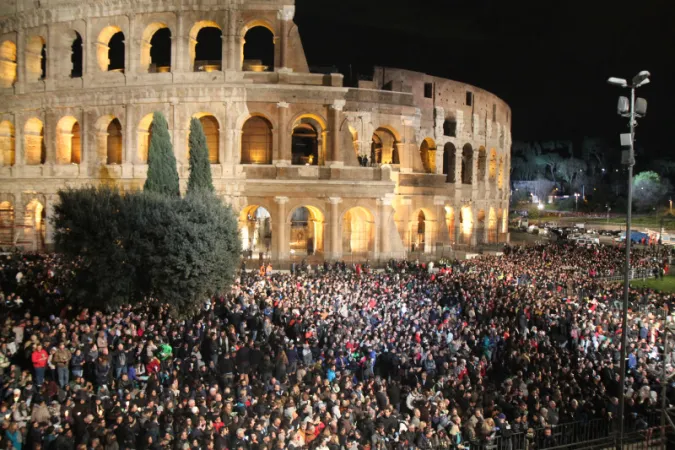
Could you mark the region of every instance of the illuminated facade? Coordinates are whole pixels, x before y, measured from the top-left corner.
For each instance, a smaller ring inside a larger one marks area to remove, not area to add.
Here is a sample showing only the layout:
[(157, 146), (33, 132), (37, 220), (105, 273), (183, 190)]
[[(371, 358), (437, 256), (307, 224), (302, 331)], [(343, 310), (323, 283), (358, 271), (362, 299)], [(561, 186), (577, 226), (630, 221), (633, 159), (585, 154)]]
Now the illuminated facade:
[[(294, 17), (293, 0), (191, 0), (162, 2), (122, 0), (42, 0), (37, 8), (34, 0), (6, 0), (0, 3), (0, 245), (39, 249), (54, 242), (50, 221), (59, 188), (112, 182), (125, 189), (141, 188), (146, 176), (148, 144), (152, 133), (152, 112), (161, 110), (168, 120), (183, 187), (187, 182), (189, 121), (194, 116), (202, 122), (207, 138), (214, 182), (219, 195), (239, 212), (244, 250), (281, 260), (312, 254), (331, 259), (354, 257), (374, 259), (444, 253), (451, 249), (505, 241), (508, 211), (511, 133), (510, 107), (497, 97), (474, 86), (399, 69), (376, 68), (372, 81), (361, 81), (356, 89), (344, 87), (342, 74), (313, 74), (309, 70)], [(253, 54), (246, 41), (268, 38), (269, 55)]]

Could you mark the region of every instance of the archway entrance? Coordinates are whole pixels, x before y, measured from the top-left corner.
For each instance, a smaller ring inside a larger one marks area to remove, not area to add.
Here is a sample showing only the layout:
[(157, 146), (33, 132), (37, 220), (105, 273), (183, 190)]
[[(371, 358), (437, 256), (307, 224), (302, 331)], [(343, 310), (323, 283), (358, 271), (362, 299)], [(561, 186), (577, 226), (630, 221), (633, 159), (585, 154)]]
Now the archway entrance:
[(36, 199), (33, 199), (26, 207), (24, 218), (24, 240), (23, 245), (27, 245), (32, 248), (35, 252), (44, 248), (46, 228), (46, 212), (43, 204)]
[(471, 238), (473, 230), (473, 214), (471, 208), (468, 206), (461, 207), (459, 221), (460, 219), (460, 232), (457, 241), (458, 244), (469, 245), (471, 244)]
[(208, 21), (202, 21), (194, 25), (190, 33), (191, 43), (191, 47), (190, 52), (193, 59), (193, 70), (206, 72), (219, 71), (222, 69), (222, 31), (218, 25), (214, 22)]
[(371, 148), (371, 161), (377, 164), (400, 164), (400, 160), (398, 152), (398, 141), (395, 135), (388, 128), (379, 128), (373, 133)]
[(266, 26), (255, 26), (246, 32), (244, 37), (243, 52), (243, 71), (250, 71), (259, 72), (268, 71), (274, 71), (274, 59), (275, 55), (274, 34)]
[(369, 252), (374, 252), (375, 228), (374, 217), (368, 210), (362, 207), (355, 207), (350, 209), (344, 214), (342, 222), (342, 251), (343, 255), (347, 254), (356, 255), (367, 257)]
[(464, 146), (462, 153), (462, 184), (472, 184), (473, 180), (473, 148), (468, 144)]
[(426, 138), (422, 143), (420, 149), (420, 155), (422, 162), (423, 168), (425, 173), (436, 173), (436, 145), (432, 138)]
[(456, 150), (455, 146), (451, 143), (446, 143), (444, 147), (443, 162), (443, 172), (446, 176), (446, 183), (455, 183), (456, 161)]
[(408, 241), (409, 243), (408, 248), (411, 253), (425, 253), (430, 250), (432, 243), (431, 233), (432, 231), (430, 224), (428, 222), (427, 224), (428, 218), (423, 210), (419, 210), (413, 214), (409, 224)]
[(319, 161), (318, 142), (318, 132), (311, 124), (303, 123), (294, 128), (292, 136), (292, 165), (318, 165)]
[(269, 258), (271, 249), (272, 237), (272, 230), (271, 217), (269, 211), (264, 207), (253, 205), (244, 209), (240, 215), (240, 225), (242, 249), (247, 257), (252, 258), (258, 257)]
[(304, 256), (308, 256), (323, 252), (324, 217), (321, 211), (317, 208), (309, 206), (301, 206), (292, 211), (290, 223), (290, 250), (292, 255)]
[(241, 164), (271, 164), (273, 160), (272, 149), (273, 151), (273, 138), (272, 125), (266, 118), (259, 116), (253, 116), (246, 121), (242, 129), (241, 148)]
[(453, 207), (445, 206), (445, 219), (450, 243), (453, 244), (456, 242), (456, 236), (455, 213)]

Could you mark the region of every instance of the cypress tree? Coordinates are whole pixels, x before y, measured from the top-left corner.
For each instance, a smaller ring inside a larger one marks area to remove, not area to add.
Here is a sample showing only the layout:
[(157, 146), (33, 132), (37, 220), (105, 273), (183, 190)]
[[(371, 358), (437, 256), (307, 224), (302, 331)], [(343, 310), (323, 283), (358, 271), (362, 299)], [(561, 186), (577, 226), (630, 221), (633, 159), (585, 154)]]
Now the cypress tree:
[(169, 196), (180, 196), (179, 178), (176, 166), (176, 160), (173, 149), (168, 130), (168, 124), (165, 118), (161, 112), (154, 112), (152, 124), (152, 135), (148, 152), (148, 168), (147, 177), (144, 188), (145, 190)]
[(189, 161), (190, 171), (187, 189), (187, 195), (198, 192), (209, 192), (213, 193), (215, 190), (213, 184), (208, 150), (205, 137), (201, 123), (199, 120), (193, 117), (190, 123), (189, 148)]

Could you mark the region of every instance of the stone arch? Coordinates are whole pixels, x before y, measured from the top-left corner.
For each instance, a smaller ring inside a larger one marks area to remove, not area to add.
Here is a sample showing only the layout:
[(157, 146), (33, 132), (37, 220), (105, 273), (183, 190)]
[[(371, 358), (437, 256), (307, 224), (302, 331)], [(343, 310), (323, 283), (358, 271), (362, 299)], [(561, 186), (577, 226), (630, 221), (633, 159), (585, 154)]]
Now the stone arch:
[(300, 255), (310, 255), (323, 252), (325, 221), (325, 214), (321, 209), (315, 206), (303, 204), (292, 209), (288, 217), (290, 224), (290, 240), (289, 247), (292, 253)]
[(43, 122), (39, 119), (34, 117), (27, 120), (24, 127), (24, 145), (25, 165), (38, 165), (46, 163), (46, 148), (44, 140), (44, 127)]
[(95, 130), (97, 134), (97, 149), (98, 161), (104, 164), (122, 164), (124, 156), (122, 126), (120, 120), (113, 114), (99, 117), (94, 125)]
[(30, 83), (39, 81), (46, 78), (46, 42), (45, 38), (39, 35), (33, 35), (28, 37), (26, 41), (25, 58), (25, 65), (26, 81)]
[(14, 203), (3, 198), (0, 201), (0, 247), (9, 247), (14, 245), (15, 213)]
[(58, 121), (56, 128), (56, 155), (55, 160), (57, 164), (80, 164), (81, 158), (81, 142), (80, 127), (76, 118), (72, 116), (65, 116)]
[(394, 129), (388, 126), (382, 126), (377, 128), (373, 134), (371, 148), (371, 161), (372, 161), (378, 164), (400, 164), (399, 145), (401, 142), (400, 134)]
[(276, 34), (274, 28), (267, 21), (261, 20), (254, 20), (249, 22), (242, 28), (241, 35), (241, 58), (242, 70), (258, 72), (267, 71), (273, 71), (275, 66), (275, 44)]
[(460, 243), (465, 244), (470, 244), (471, 238), (473, 231), (473, 225), (474, 221), (472, 208), (466, 204), (465, 206), (461, 207), (460, 212), (459, 222), (460, 234), (459, 233)]
[(272, 164), (273, 160), (273, 127), (271, 122), (264, 115), (254, 114), (245, 121), (242, 127), (241, 148), (241, 164)]
[(451, 243), (455, 244), (455, 231), (456, 227), (455, 220), (455, 212), (454, 208), (449, 206), (444, 206), (445, 216), (445, 221), (446, 227)]
[(147, 164), (149, 147), (152, 136), (153, 113), (149, 113), (142, 118), (137, 129), (137, 156), (139, 164)]
[(271, 215), (268, 209), (261, 205), (250, 205), (242, 209), (239, 218), (239, 225), (242, 248), (245, 252), (249, 251), (251, 255), (258, 253), (269, 254), (272, 243), (272, 222)]
[[(217, 118), (212, 113), (201, 112), (192, 115), (200, 121), (206, 140), (209, 157), (209, 162), (212, 164), (218, 164), (220, 161), (219, 154), (220, 156), (220, 124)], [(189, 143), (189, 124), (188, 125), (188, 129), (187, 138)], [(189, 144), (187, 144), (188, 152), (188, 159), (189, 157)]]
[(70, 52), (71, 56), (70, 61), (70, 78), (78, 78), (82, 77), (83, 73), (83, 40), (79, 32), (71, 29), (70, 38)]
[(125, 68), (124, 65), (125, 47), (124, 42), (124, 34), (119, 26), (110, 25), (103, 28), (99, 34), (96, 45), (97, 50), (96, 55), (97, 62), (100, 70), (105, 72), (108, 71), (119, 71), (123, 72)]
[(140, 65), (141, 71), (150, 73), (167, 72), (171, 71), (172, 34), (170, 29), (166, 23), (160, 22), (154, 22), (147, 25), (142, 33), (140, 55)]
[(410, 215), (407, 234), (408, 251), (415, 252), (427, 253), (431, 251), (433, 242), (433, 228), (432, 221), (434, 220), (432, 212), (428, 209), (424, 208), (418, 208)]
[(195, 23), (192, 27), (189, 33), (190, 50), (189, 55), (192, 70), (205, 72), (218, 71), (222, 69), (222, 27), (213, 21), (203, 20)]
[(472, 184), (473, 180), (473, 150), (470, 144), (466, 144), (463, 148), (462, 153), (462, 165), (461, 178), (462, 184)]
[(478, 150), (477, 173), (477, 179), (480, 183), (485, 179), (487, 168), (487, 153), (485, 147), (480, 146)]
[(325, 157), (325, 143), (326, 123), (324, 119), (315, 114), (301, 114), (292, 121), (291, 132), (292, 137), (291, 146), (291, 163), (294, 165), (323, 165)]
[(11, 88), (17, 80), (17, 48), (16, 43), (10, 40), (5, 40), (0, 45), (0, 87), (5, 88)]
[(443, 174), (446, 175), (446, 183), (455, 183), (456, 164), (456, 149), (454, 144), (447, 142), (444, 147), (443, 162)]
[(44, 246), (47, 226), (45, 204), (44, 199), (34, 198), (27, 202), (24, 211), (24, 239), (32, 243), (33, 250), (41, 250)]
[(16, 162), (15, 157), (15, 129), (13, 123), (7, 120), (0, 122), (0, 157), (1, 165), (6, 166), (14, 166)]
[(342, 216), (341, 223), (342, 249), (342, 254), (361, 254), (366, 255), (370, 252), (373, 252), (375, 248), (375, 239), (376, 233), (375, 220), (374, 216), (370, 210), (361, 206), (356, 206), (345, 211)]
[(433, 174), (436, 173), (436, 145), (435, 141), (431, 138), (425, 138), (420, 147), (420, 155), (425, 173), (429, 173)]
[(498, 161), (497, 152), (495, 148), (490, 149), (489, 166), (489, 173), (488, 171), (489, 180), (492, 182), (496, 181), (498, 173)]

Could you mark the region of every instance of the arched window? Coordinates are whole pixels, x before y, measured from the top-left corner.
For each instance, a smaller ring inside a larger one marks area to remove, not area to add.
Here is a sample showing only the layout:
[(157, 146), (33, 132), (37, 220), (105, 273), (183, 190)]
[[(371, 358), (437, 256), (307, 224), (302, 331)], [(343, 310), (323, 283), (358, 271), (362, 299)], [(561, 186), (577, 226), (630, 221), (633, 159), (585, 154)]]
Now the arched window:
[(244, 124), (242, 130), (241, 147), (241, 164), (272, 164), (273, 158), (273, 140), (272, 125), (265, 117), (255, 116), (248, 119)]
[(61, 118), (57, 125), (57, 133), (56, 164), (79, 164), (81, 159), (81, 147), (80, 128), (76, 119), (71, 116)]
[(473, 150), (469, 144), (464, 146), (462, 153), (462, 184), (472, 184), (473, 180)]
[(257, 255), (261, 253), (268, 254), (270, 251), (272, 239), (272, 230), (271, 217), (269, 211), (262, 206), (252, 205), (243, 209), (239, 218), (239, 226), (242, 245), (242, 249), (249, 254), (249, 256)]
[(444, 147), (443, 164), (443, 172), (446, 176), (446, 183), (455, 183), (456, 161), (456, 151), (455, 146), (451, 143), (446, 143)]
[(0, 151), (1, 165), (7, 166), (11, 166), (15, 165), (15, 130), (13, 124), (8, 121), (2, 121), (0, 124)]
[(122, 129), (120, 121), (115, 117), (109, 124), (107, 128), (107, 143), (106, 148), (107, 152), (106, 161), (107, 164), (122, 164), (123, 154), (123, 150)]
[(425, 173), (436, 173), (436, 145), (434, 141), (430, 138), (426, 138), (422, 143), (420, 150), (420, 155)]
[(399, 142), (395, 134), (389, 128), (379, 128), (373, 133), (371, 148), (371, 160), (378, 164), (400, 164), (400, 160), (398, 152), (398, 144)]
[(318, 165), (319, 161), (318, 146), (318, 132), (311, 124), (303, 123), (294, 128), (292, 136), (292, 165)]
[(83, 41), (79, 33), (75, 32), (75, 38), (72, 43), (71, 48), (71, 71), (70, 76), (73, 78), (77, 78), (82, 77), (83, 71)]
[(211, 164), (219, 164), (219, 148), (220, 138), (219, 125), (217, 120), (213, 115), (202, 113), (196, 115), (201, 123), (205, 137), (209, 155), (209, 160)]
[(24, 152), (26, 165), (38, 165), (46, 163), (46, 149), (44, 139), (44, 127), (42, 121), (37, 118), (31, 118), (26, 123), (24, 129)]
[(125, 48), (124, 35), (120, 28), (116, 26), (107, 26), (100, 32), (97, 44), (97, 60), (100, 70), (105, 71), (111, 71), (124, 72), (125, 64)]
[(259, 72), (266, 71), (274, 71), (274, 65), (275, 48), (274, 43), (274, 33), (264, 26), (255, 26), (247, 31), (244, 37), (243, 52), (243, 70)]
[(171, 32), (164, 23), (152, 23), (145, 28), (141, 41), (141, 69), (150, 73), (167, 72), (171, 71)]
[(118, 32), (110, 38), (109, 49), (109, 62), (108, 71), (125, 72), (125, 38), (123, 32)]
[(292, 211), (291, 218), (290, 242), (289, 246), (292, 251), (299, 255), (310, 255), (323, 251), (324, 215), (318, 208), (311, 206), (301, 206)]
[(36, 35), (28, 38), (26, 44), (26, 72), (27, 82), (36, 82), (46, 78), (46, 40), (41, 36)]
[(143, 117), (139, 125), (137, 141), (138, 150), (137, 157), (140, 164), (147, 164), (149, 148), (152, 136), (152, 130), (153, 114), (151, 113)]
[(3, 41), (0, 45), (0, 87), (5, 88), (11, 88), (17, 79), (17, 48), (15, 43), (11, 41)]
[(369, 252), (374, 250), (375, 230), (374, 217), (368, 210), (362, 207), (355, 207), (347, 211), (344, 216), (342, 222), (342, 250), (344, 254), (363, 254), (364, 256)]
[(194, 71), (200, 71), (209, 72), (222, 70), (222, 31), (218, 25), (214, 22), (208, 21), (202, 21), (195, 24), (190, 33), (190, 54), (193, 64)]

